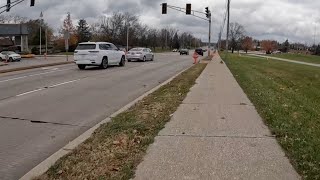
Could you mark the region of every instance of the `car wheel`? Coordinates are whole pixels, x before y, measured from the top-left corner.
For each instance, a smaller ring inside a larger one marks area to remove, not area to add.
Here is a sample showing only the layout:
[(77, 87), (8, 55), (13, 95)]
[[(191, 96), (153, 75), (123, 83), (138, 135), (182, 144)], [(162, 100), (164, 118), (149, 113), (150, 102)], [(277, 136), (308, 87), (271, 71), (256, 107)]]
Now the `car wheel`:
[(125, 60), (124, 56), (122, 56), (120, 61), (119, 66), (125, 66)]
[(4, 61), (3, 60), (0, 56), (0, 61)]
[(131, 60), (128, 60), (128, 62), (131, 62)]
[(154, 55), (152, 55), (151, 61), (154, 61)]
[(84, 70), (86, 66), (87, 65), (79, 64), (78, 67), (80, 70)]
[(144, 56), (143, 58), (143, 62), (146, 62), (146, 57)]
[(13, 62), (13, 58), (9, 58), (9, 62)]
[(105, 56), (102, 60), (100, 67), (100, 68), (105, 69), (108, 67), (108, 60)]

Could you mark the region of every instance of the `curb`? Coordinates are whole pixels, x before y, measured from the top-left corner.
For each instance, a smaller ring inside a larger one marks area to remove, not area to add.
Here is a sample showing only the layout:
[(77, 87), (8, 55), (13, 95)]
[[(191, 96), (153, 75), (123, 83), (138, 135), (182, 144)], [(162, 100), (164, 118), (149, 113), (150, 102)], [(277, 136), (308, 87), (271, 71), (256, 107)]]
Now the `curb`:
[(22, 177), (21, 176), (20, 180), (30, 180), (45, 173), (50, 167), (62, 157), (67, 154), (71, 152), (79, 145), (89, 138), (90, 138), (93, 133), (97, 129), (103, 124), (110, 122), (112, 118), (127, 110), (134, 105), (139, 101), (140, 101), (147, 96), (152, 93), (159, 89), (161, 87), (167, 84), (182, 73), (186, 71), (192, 67), (192, 66), (189, 67), (181, 71), (167, 80), (148, 91), (136, 99), (126, 105), (105, 119), (88, 130), (72, 141), (43, 161), (31, 170)]
[(5, 73), (19, 71), (25, 70), (38, 68), (45, 67), (60, 65), (69, 64), (75, 63), (73, 61), (69, 61), (67, 62), (62, 62), (47, 64), (37, 65), (24, 67), (12, 68), (13, 69), (0, 70), (0, 74)]

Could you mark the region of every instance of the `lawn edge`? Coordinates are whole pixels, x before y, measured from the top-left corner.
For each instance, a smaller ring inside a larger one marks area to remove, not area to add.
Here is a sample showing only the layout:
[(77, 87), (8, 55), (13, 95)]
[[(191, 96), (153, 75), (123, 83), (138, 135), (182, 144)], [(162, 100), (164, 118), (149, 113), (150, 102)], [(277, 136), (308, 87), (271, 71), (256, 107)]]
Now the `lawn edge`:
[(36, 166), (19, 179), (22, 180), (29, 180), (33, 178), (37, 177), (43, 174), (61, 158), (67, 154), (71, 152), (79, 145), (89, 138), (90, 138), (93, 133), (97, 129), (103, 124), (110, 122), (112, 118), (127, 110), (141, 100), (157, 90), (170, 82), (178, 76), (189, 69), (193, 66), (189, 66), (176, 74), (167, 80), (153, 88), (137, 98), (126, 105), (124, 106), (120, 109), (91, 128), (73, 140), (53, 154)]

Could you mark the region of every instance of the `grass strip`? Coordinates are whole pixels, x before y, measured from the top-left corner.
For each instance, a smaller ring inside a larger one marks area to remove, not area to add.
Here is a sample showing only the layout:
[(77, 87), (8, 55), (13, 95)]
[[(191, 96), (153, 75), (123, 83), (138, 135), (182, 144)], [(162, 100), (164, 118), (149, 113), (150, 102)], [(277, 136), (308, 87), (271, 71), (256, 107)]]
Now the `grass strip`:
[[(318, 67), (314, 67), (272, 60), (265, 60), (258, 58), (250, 58), (243, 56), (239, 56), (230, 54), (227, 58), (226, 63), (238, 82), (255, 106), (257, 110), (279, 142), (285, 151), (287, 155), (298, 172), (302, 175), (303, 179), (320, 179), (320, 72)], [(225, 57), (223, 54), (221, 57)]]
[(116, 180), (123, 179), (131, 179), (134, 175), (134, 170), (141, 161), (149, 145), (153, 142), (155, 137), (170, 119), (172, 114), (175, 112), (186, 96), (190, 89), (195, 83), (195, 81), (207, 65), (205, 64), (197, 64), (192, 67), (178, 76), (169, 83), (160, 88), (153, 93), (149, 95), (129, 109), (113, 118), (111, 122), (105, 124), (98, 128), (90, 138), (76, 148), (74, 151), (58, 160), (46, 173), (35, 179), (39, 180), (58, 179), (112, 179)]

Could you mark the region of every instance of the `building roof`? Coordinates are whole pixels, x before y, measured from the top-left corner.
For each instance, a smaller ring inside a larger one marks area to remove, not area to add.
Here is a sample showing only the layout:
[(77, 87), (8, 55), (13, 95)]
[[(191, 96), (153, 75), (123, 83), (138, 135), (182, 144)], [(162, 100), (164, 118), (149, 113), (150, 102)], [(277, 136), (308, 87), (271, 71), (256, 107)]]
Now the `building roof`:
[(28, 35), (29, 33), (28, 34), (28, 29), (26, 25), (24, 24), (0, 24), (0, 36), (11, 36), (24, 35)]

